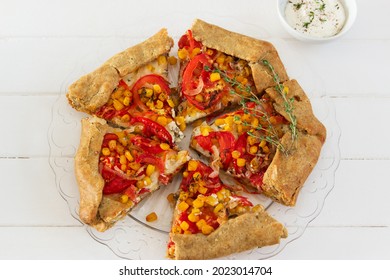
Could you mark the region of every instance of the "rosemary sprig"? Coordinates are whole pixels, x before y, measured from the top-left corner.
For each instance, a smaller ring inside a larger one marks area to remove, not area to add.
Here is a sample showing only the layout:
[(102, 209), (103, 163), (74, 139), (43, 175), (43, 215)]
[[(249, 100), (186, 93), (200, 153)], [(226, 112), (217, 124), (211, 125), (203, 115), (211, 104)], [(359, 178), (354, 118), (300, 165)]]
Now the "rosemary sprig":
[(294, 108), (293, 106), (294, 98), (289, 98), (287, 97), (287, 93), (284, 86), (281, 82), (279, 76), (276, 72), (274, 68), (269, 62), (270, 61), (263, 59), (265, 60), (262, 60), (263, 65), (264, 65), (269, 68), (273, 76), (273, 79), (276, 84), (275, 88), (276, 90), (283, 99), (283, 103), (285, 111), (288, 116), (290, 120), (290, 127), (293, 143), (297, 138), (297, 120), (295, 115), (294, 114)]

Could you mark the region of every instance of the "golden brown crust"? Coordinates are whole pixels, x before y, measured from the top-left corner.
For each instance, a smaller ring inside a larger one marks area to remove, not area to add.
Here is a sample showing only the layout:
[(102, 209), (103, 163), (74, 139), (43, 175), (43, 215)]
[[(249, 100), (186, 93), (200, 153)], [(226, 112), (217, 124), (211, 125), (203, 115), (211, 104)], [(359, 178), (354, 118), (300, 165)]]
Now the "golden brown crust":
[(204, 46), (218, 50), (232, 56), (248, 61), (251, 67), (255, 84), (258, 91), (261, 92), (268, 87), (276, 85), (268, 68), (263, 65), (263, 59), (268, 60), (273, 66), (281, 81), (286, 81), (288, 78), (286, 71), (274, 46), (270, 43), (266, 41), (260, 40), (237, 33), (229, 31), (218, 26), (196, 19), (191, 29), (195, 39), (201, 42)]
[(70, 86), (68, 90), (67, 97), (71, 106), (77, 110), (92, 114), (105, 104), (121, 78), (136, 70), (140, 67), (154, 60), (159, 56), (168, 53), (173, 45), (173, 40), (169, 37), (166, 29), (161, 29), (158, 33), (141, 43), (129, 48), (122, 52), (115, 55), (94, 71), (82, 77)]
[[(320, 139), (322, 143), (325, 141), (326, 135), (326, 130), (324, 126), (314, 115), (310, 101), (305, 93), (296, 80), (290, 80), (282, 84), (289, 89), (287, 94), (287, 98), (294, 98), (293, 105), (294, 109), (293, 112), (296, 117), (297, 121), (297, 128), (302, 131), (311, 135), (316, 136)], [(284, 103), (283, 99), (277, 91), (273, 88), (268, 88), (266, 91), (275, 102), (274, 105), (275, 110), (282, 115), (289, 121), (291, 122), (289, 117), (284, 108)]]
[(267, 214), (262, 207), (256, 212), (248, 212), (228, 221), (209, 235), (197, 234), (175, 234), (171, 233), (172, 240), (175, 244), (175, 259), (208, 259), (217, 258), (236, 253), (260, 247), (276, 244), (280, 243), (280, 238), (287, 238), (287, 231), (283, 225)]
[(264, 194), (279, 202), (288, 206), (294, 206), (300, 190), (303, 186), (307, 178), (313, 169), (317, 162), (322, 148), (322, 143), (318, 137), (298, 132), (298, 138), (292, 143), (292, 137), (290, 132), (288, 132), (282, 137), (281, 142), (284, 147), (290, 148), (288, 156), (279, 150), (278, 149), (273, 160), (264, 175), (262, 188), (264, 192)]

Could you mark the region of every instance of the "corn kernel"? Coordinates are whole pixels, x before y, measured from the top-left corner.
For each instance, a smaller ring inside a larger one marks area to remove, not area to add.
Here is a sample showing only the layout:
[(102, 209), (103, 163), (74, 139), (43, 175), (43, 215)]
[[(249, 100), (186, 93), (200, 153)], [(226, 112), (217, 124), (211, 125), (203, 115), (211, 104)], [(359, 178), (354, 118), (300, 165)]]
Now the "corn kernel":
[(187, 231), (184, 231), (184, 234), (188, 235), (193, 233), (189, 230), (185, 230)]
[(212, 129), (210, 127), (206, 126), (201, 126), (200, 129), (201, 135), (204, 136), (208, 136), (210, 131), (212, 131)]
[(180, 224), (180, 228), (185, 231), (188, 230), (189, 226), (189, 225), (186, 221), (182, 221)]
[(233, 124), (234, 119), (233, 116), (229, 116), (225, 118), (225, 123), (229, 125), (230, 126), (234, 125)]
[(159, 100), (157, 100), (155, 107), (158, 109), (162, 109), (163, 107), (163, 102)]
[(186, 129), (186, 123), (183, 123), (179, 125), (180, 130), (183, 131)]
[(241, 155), (241, 153), (239, 151), (235, 150), (233, 151), (232, 152), (232, 156), (234, 159), (238, 159)]
[(186, 178), (188, 177), (189, 173), (186, 171), (183, 172), (183, 177)]
[(116, 140), (110, 140), (108, 144), (110, 150), (114, 150), (116, 148), (116, 144), (117, 144)]
[(102, 150), (102, 154), (105, 156), (109, 156), (111, 153), (110, 149), (108, 148), (103, 148)]
[(175, 120), (178, 126), (179, 125), (183, 123), (185, 123), (185, 118), (183, 116), (179, 116), (175, 118)]
[(203, 226), (207, 225), (206, 221), (204, 219), (200, 219), (197, 223), (196, 221), (196, 224), (198, 228), (198, 229), (202, 229)]
[(127, 203), (129, 198), (127, 195), (123, 194), (120, 198), (121, 203)]
[(199, 220), (199, 216), (194, 214), (195, 213), (190, 213), (188, 216), (188, 220), (194, 223), (198, 222)]
[(206, 54), (210, 56), (213, 55), (214, 51), (211, 49), (207, 49), (206, 52)]
[(146, 66), (147, 68), (150, 72), (154, 72), (155, 68), (153, 65), (149, 64)]
[(134, 160), (134, 159), (129, 150), (126, 150), (124, 154), (127, 160), (131, 162)]
[(167, 102), (170, 107), (173, 108), (175, 107), (175, 105), (172, 99), (167, 99)]
[(189, 198), (187, 197), (189, 196), (187, 192), (181, 191), (183, 192), (180, 192), (179, 196), (179, 200), (184, 201)]
[(218, 204), (218, 200), (215, 196), (211, 195), (207, 197), (205, 201), (208, 204), (212, 206), (214, 206)]
[(146, 221), (148, 222), (152, 222), (157, 220), (157, 218), (158, 218), (156, 213), (154, 212), (152, 212), (146, 216)]
[(149, 98), (153, 96), (153, 92), (154, 93), (152, 89), (148, 88), (146, 88), (145, 91), (145, 96)]
[(154, 84), (153, 87), (154, 92), (159, 94), (160, 92), (161, 94), (162, 90), (159, 84)]
[(167, 99), (167, 94), (163, 93), (160, 93), (158, 97), (159, 100), (164, 101)]
[(161, 143), (160, 146), (161, 149), (165, 151), (170, 149), (170, 148), (169, 144), (165, 143)]
[(147, 176), (146, 177), (145, 176), (143, 180), (144, 186), (147, 186), (151, 184), (152, 182), (151, 178)]
[(181, 201), (178, 205), (178, 210), (182, 212), (183, 212), (187, 210), (189, 206), (185, 201)]
[(237, 166), (240, 167), (244, 167), (246, 163), (246, 160), (243, 158), (238, 158), (237, 161)]
[(195, 171), (197, 168), (199, 164), (199, 162), (194, 160), (190, 160), (188, 163), (188, 171)]
[(126, 106), (128, 106), (130, 103), (130, 97), (126, 96), (123, 100), (123, 104)]
[(121, 163), (119, 164), (126, 165), (127, 163), (127, 159), (125, 155), (121, 155), (120, 158), (119, 162)]
[(204, 201), (198, 197), (198, 198), (193, 201), (193, 207), (196, 208), (200, 208), (204, 206)]
[(130, 164), (129, 162), (129, 167), (134, 170), (137, 171), (139, 170), (141, 166), (140, 163), (135, 162), (131, 162)]
[(268, 146), (263, 146), (265, 147), (262, 147), (263, 152), (265, 153), (269, 153), (270, 151)]
[(201, 173), (199, 172), (195, 172), (193, 175), (193, 179), (196, 180), (196, 181), (201, 179), (202, 177)]
[(162, 116), (158, 116), (156, 121), (158, 121), (156, 122), (163, 126), (166, 126), (168, 123), (168, 119), (166, 117)]
[(238, 134), (241, 134), (243, 131), (243, 125), (242, 124), (238, 124), (237, 126), (237, 130)]
[(252, 146), (253, 145), (257, 143), (258, 142), (257, 138), (252, 136), (248, 136), (247, 139), (248, 144)]
[(156, 168), (154, 165), (148, 164), (147, 168), (146, 169), (146, 175), (150, 177), (154, 172)]
[(252, 127), (257, 128), (259, 124), (259, 120), (257, 118), (253, 118), (252, 122), (251, 123)]
[(200, 48), (194, 48), (191, 53), (191, 57), (195, 57), (196, 55), (200, 53), (201, 49), (200, 51)]
[(283, 93), (287, 95), (289, 92), (289, 88), (286, 86), (284, 86), (283, 89)]
[(249, 150), (249, 153), (253, 155), (257, 153), (258, 149), (258, 147), (256, 146), (251, 146)]
[(195, 97), (195, 100), (198, 102), (203, 102), (204, 100), (203, 96), (201, 94), (197, 94)]
[(223, 64), (225, 60), (226, 56), (223, 54), (222, 54), (216, 58), (216, 62), (219, 64)]
[(213, 211), (215, 213), (217, 213), (223, 209), (224, 207), (222, 203), (218, 203), (215, 207)]
[(205, 224), (202, 228), (202, 233), (206, 235), (207, 235), (214, 231), (214, 228), (211, 226), (206, 224), (206, 226)]
[(262, 147), (266, 146), (267, 143), (266, 140), (263, 139), (263, 141), (262, 139), (259, 145), (259, 147), (264, 148)]
[(124, 105), (118, 100), (114, 99), (113, 101), (113, 105), (115, 109), (115, 110), (119, 111), (123, 109), (124, 107)]
[(136, 186), (138, 189), (142, 189), (144, 186), (144, 182), (142, 181), (137, 181)]
[(180, 226), (176, 226), (172, 227), (172, 233), (180, 234), (182, 232), (182, 228), (181, 230)]
[(179, 59), (184, 60), (188, 57), (188, 52), (184, 47), (183, 49), (179, 49), (178, 51), (178, 55)]
[(168, 194), (167, 199), (169, 203), (173, 204), (175, 202), (175, 198), (173, 193), (169, 193), (171, 194)]
[(213, 82), (220, 80), (221, 78), (220, 74), (216, 72), (212, 73), (210, 75), (210, 81)]
[(176, 65), (177, 61), (177, 58), (173, 56), (169, 56), (171, 57), (168, 57), (168, 61), (170, 65)]
[(167, 63), (167, 59), (166, 56), (162, 55), (160, 56), (159, 56), (157, 60), (159, 65), (162, 65)]
[(122, 122), (129, 122), (130, 120), (130, 116), (127, 114), (126, 114), (122, 116), (121, 119)]
[(203, 186), (199, 186), (198, 191), (198, 192), (202, 194), (206, 194), (208, 190), (209, 189)]
[(215, 125), (220, 126), (225, 124), (225, 120), (223, 119), (216, 119), (214, 123)]
[(124, 149), (123, 145), (118, 144), (116, 147), (116, 149), (117, 153), (121, 155), (124, 154)]

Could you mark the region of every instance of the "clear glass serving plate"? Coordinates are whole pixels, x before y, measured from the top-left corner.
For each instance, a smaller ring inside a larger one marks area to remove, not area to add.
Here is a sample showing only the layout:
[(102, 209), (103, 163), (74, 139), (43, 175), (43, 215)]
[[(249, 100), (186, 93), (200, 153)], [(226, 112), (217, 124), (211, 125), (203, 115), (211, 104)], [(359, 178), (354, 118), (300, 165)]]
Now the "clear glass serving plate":
[[(272, 42), (278, 51), (290, 77), (298, 80), (302, 79), (306, 83), (301, 85), (305, 90), (311, 101), (316, 116), (327, 127), (327, 137), (318, 162), (301, 191), (295, 207), (287, 207), (274, 202), (262, 195), (250, 195), (251, 201), (255, 204), (259, 203), (265, 206), (269, 214), (284, 224), (288, 230), (288, 237), (281, 240), (280, 244), (256, 249), (229, 256), (225, 259), (264, 259), (269, 258), (281, 252), (286, 245), (301, 236), (309, 223), (319, 215), (327, 196), (334, 186), (335, 173), (340, 160), (339, 140), (340, 136), (340, 130), (336, 120), (335, 109), (331, 100), (325, 96), (324, 88), (321, 81), (304, 61), (304, 56), (293, 52), (284, 40), (272, 37), (263, 29), (255, 25), (234, 21), (236, 31)], [(88, 226), (84, 225), (89, 234), (97, 241), (107, 246), (118, 256), (127, 259), (166, 259), (166, 248), (172, 215), (172, 210), (166, 198), (168, 194), (177, 191), (181, 178), (179, 174), (168, 186), (161, 188), (143, 201), (124, 219), (120, 221), (112, 228), (103, 233), (99, 232)], [(62, 197), (67, 201), (71, 216), (80, 221), (78, 213), (79, 203), (78, 187), (74, 175), (74, 156), (79, 143), (80, 133), (80, 120), (87, 115), (76, 111), (69, 106), (66, 97), (67, 87), (73, 82), (96, 67), (96, 60), (105, 61), (109, 56), (105, 57), (100, 53), (97, 58), (92, 54), (85, 58), (66, 79), (61, 88), (61, 92), (52, 109), (52, 122), (48, 132), (48, 138), (50, 146), (50, 164), (55, 174), (55, 184)], [(150, 223), (146, 222), (145, 216), (154, 210), (158, 216), (158, 220)], [(170, 77), (171, 83), (175, 86), (178, 66), (171, 68)], [(180, 144), (181, 148), (189, 150), (188, 146), (190, 127), (186, 132), (186, 137)], [(232, 25), (232, 19), (220, 18), (215, 23), (223, 27), (225, 22)], [(115, 39), (122, 45), (126, 48), (126, 39)], [(110, 46), (108, 41), (101, 45), (105, 47)], [(173, 34), (175, 39), (179, 38), (180, 34)], [(191, 152), (192, 157), (198, 157), (195, 153)], [(178, 48), (173, 48), (172, 53), (176, 52)]]

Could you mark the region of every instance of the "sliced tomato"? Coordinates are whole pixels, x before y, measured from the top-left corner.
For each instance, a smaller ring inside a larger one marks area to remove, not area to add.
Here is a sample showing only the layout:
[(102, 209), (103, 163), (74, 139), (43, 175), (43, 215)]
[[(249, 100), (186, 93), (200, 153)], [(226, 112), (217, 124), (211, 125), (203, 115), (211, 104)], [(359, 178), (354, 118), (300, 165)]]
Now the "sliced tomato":
[(140, 148), (145, 152), (151, 154), (158, 154), (164, 151), (156, 141), (153, 141), (144, 137), (140, 136), (136, 136), (131, 139), (132, 144)]
[(202, 49), (202, 44), (194, 39), (193, 36), (192, 31), (190, 30), (188, 30), (186, 34), (185, 34), (179, 39), (178, 46), (180, 49), (184, 48), (188, 50), (189, 53), (193, 53), (191, 52), (196, 48)]
[(134, 203), (136, 201), (137, 195), (138, 190), (137, 187), (134, 186), (134, 184), (126, 188), (123, 192), (123, 194), (127, 195)]
[(151, 86), (158, 84), (165, 93), (170, 94), (170, 90), (168, 82), (161, 76), (156, 74), (150, 74), (142, 77), (136, 81), (132, 88), (132, 90), (133, 94), (137, 94), (139, 90), (140, 89), (144, 87)]
[(134, 180), (127, 180), (119, 177), (115, 177), (110, 180), (111, 181), (106, 181), (105, 185), (103, 189), (103, 194), (109, 194), (120, 193), (127, 188), (130, 187), (136, 183), (136, 181)]
[(102, 146), (105, 147), (107, 146), (109, 141), (113, 140), (117, 140), (118, 138), (118, 136), (114, 133), (108, 133), (104, 135), (103, 143)]
[(253, 205), (248, 199), (248, 198), (242, 196), (236, 195), (230, 195), (234, 198), (238, 200), (239, 200), (240, 205), (245, 206), (253, 206)]
[(260, 191), (262, 190), (261, 187), (263, 185), (263, 181), (264, 173), (262, 170), (262, 172), (254, 174), (251, 176), (250, 176), (249, 180), (253, 186), (254, 186)]
[(144, 164), (151, 164), (155, 166), (161, 172), (159, 173), (163, 173), (165, 169), (165, 167), (164, 163), (162, 159), (153, 155), (147, 154), (145, 153), (140, 155), (136, 158), (136, 162), (138, 162)]
[(147, 118), (141, 117), (133, 117), (130, 122), (131, 124), (140, 123), (144, 125), (143, 132), (146, 137), (150, 137), (154, 135), (155, 136), (162, 141), (168, 143), (172, 146), (173, 145), (173, 141), (172, 136), (165, 127)]

